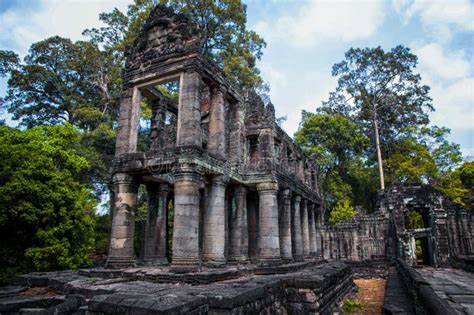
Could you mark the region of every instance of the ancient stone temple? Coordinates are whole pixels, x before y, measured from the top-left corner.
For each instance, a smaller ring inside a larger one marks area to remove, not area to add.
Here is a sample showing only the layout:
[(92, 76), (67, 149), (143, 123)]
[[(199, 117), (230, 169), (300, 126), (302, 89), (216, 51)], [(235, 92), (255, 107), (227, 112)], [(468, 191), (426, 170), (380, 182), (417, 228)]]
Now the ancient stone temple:
[[(13, 314), (333, 314), (347, 294), (355, 291), (354, 276), (358, 274), (387, 278), (382, 314), (467, 314), (474, 310), (474, 278), (471, 273), (458, 269), (436, 269), (430, 267), (453, 266), (474, 270), (474, 215), (456, 207), (440, 193), (431, 187), (392, 187), (380, 193), (377, 207), (373, 213), (359, 213), (350, 221), (331, 226), (325, 224), (316, 178), (317, 161), (307, 156), (275, 122), (275, 110), (271, 103), (265, 104), (256, 93), (241, 91), (230, 83), (216, 64), (202, 54), (202, 41), (195, 26), (185, 16), (176, 14), (166, 7), (157, 6), (152, 12), (132, 48), (128, 51), (123, 83), (115, 158), (112, 164), (114, 203), (109, 253), (106, 265), (76, 270), (31, 273), (17, 277), (17, 286), (0, 287), (0, 314)], [(138, 196), (146, 201), (147, 214), (145, 224), (135, 231)], [(412, 266), (426, 266), (417, 272)]]
[[(203, 44), (195, 27), (184, 16), (175, 14), (165, 7), (157, 7), (151, 14), (134, 47), (129, 52), (125, 69), (115, 156), (112, 169), (115, 198), (109, 254), (106, 266), (116, 268), (135, 266), (137, 262), (134, 247), (134, 221), (138, 187), (144, 184), (148, 193), (148, 212), (142, 254), (138, 261), (151, 265), (171, 263), (173, 271), (192, 271), (201, 266), (222, 266), (228, 263), (256, 262), (262, 265), (272, 265), (287, 261), (297, 261), (321, 255), (321, 244), (316, 242), (316, 226), (321, 226), (321, 203), (318, 195), (314, 164), (275, 122), (275, 110), (271, 103), (265, 105), (257, 94), (250, 92), (244, 94), (230, 83), (216, 64), (201, 54)], [(138, 147), (141, 127), (140, 109), (145, 102), (151, 109), (150, 130), (145, 149)], [(173, 83), (179, 97), (173, 99), (165, 96), (159, 86)], [(167, 221), (169, 209), (173, 209), (172, 236), (171, 243), (167, 238), (170, 225)], [(167, 244), (172, 244), (172, 256), (167, 258)]]
[[(446, 267), (474, 254), (474, 218), (473, 214), (456, 206), (440, 192), (430, 186), (412, 186), (408, 187), (392, 186), (379, 196), (377, 210), (371, 214), (358, 213), (351, 221), (338, 224), (334, 226), (324, 225), (317, 229), (318, 242), (322, 241), (323, 258), (355, 262), (372, 261), (393, 261), (398, 258), (413, 266), (420, 265), (438, 267)], [(411, 217), (413, 213), (417, 213), (418, 223), (414, 226)]]

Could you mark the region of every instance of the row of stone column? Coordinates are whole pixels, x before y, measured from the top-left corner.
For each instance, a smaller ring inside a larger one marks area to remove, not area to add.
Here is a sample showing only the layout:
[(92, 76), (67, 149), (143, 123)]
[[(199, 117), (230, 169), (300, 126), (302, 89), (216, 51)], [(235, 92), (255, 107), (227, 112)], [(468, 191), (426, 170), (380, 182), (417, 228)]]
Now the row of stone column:
[(317, 248), (316, 228), (319, 208), (314, 204), (302, 198), (298, 195), (292, 194), (290, 190), (286, 188), (280, 196), (280, 234), (281, 256), (284, 261), (290, 261), (294, 260), (299, 261), (317, 256), (318, 251)]
[[(249, 210), (247, 204), (247, 188), (242, 185), (233, 186), (233, 192), (235, 208), (230, 223), (227, 257), (226, 255), (226, 191), (228, 183), (225, 177), (218, 175), (213, 177), (211, 183), (204, 212), (202, 228), (202, 252), (200, 252), (199, 236), (200, 220), (200, 189), (202, 177), (193, 167), (182, 167), (174, 175), (174, 208), (172, 266), (175, 271), (187, 271), (196, 269), (202, 262), (209, 266), (221, 266), (229, 262), (249, 262), (249, 240), (257, 243), (257, 253), (258, 261), (263, 264), (277, 264), (281, 262), (298, 261), (316, 256), (316, 221), (315, 216), (316, 206), (297, 195), (292, 195), (288, 188), (279, 193), (278, 184), (274, 182), (257, 183), (258, 201), (258, 209)], [(115, 209), (112, 222), (112, 229), (108, 265), (112, 267), (125, 267), (135, 264), (133, 245), (134, 219), (134, 209), (136, 198), (137, 186), (130, 175), (116, 174), (114, 178), (116, 183)], [(143, 262), (153, 264), (167, 264), (166, 246), (167, 238), (167, 207), (169, 186), (162, 185), (148, 185), (149, 201), (149, 209), (146, 227)], [(259, 235), (255, 241), (250, 235)], [(258, 225), (255, 217), (258, 210)]]

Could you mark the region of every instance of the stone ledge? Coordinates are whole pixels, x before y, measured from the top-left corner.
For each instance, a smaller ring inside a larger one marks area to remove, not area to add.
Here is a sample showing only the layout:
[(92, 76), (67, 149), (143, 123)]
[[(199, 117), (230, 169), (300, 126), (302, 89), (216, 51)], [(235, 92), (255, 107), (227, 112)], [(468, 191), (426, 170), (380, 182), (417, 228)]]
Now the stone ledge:
[(342, 263), (335, 262), (316, 265), (317, 262), (292, 264), (299, 270), (283, 274), (263, 274), (259, 275), (248, 273), (238, 278), (206, 284), (166, 283), (138, 280), (133, 277), (113, 278), (106, 279), (84, 275), (84, 271), (78, 272), (61, 272), (28, 274), (19, 277), (20, 282), (32, 284), (36, 283), (53, 287), (60, 294), (78, 294), (83, 297), (84, 303), (81, 307), (86, 307), (89, 314), (209, 314), (252, 313), (312, 313), (329, 314), (336, 302), (342, 299), (348, 291), (354, 288), (350, 267)]

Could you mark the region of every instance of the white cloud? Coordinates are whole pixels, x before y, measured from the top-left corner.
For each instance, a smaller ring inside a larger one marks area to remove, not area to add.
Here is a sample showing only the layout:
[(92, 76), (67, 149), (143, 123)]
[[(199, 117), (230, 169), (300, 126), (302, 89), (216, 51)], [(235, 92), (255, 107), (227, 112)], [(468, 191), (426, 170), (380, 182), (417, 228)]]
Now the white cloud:
[(420, 69), (431, 78), (435, 77), (441, 80), (451, 81), (467, 77), (469, 74), (471, 69), (471, 65), (469, 61), (466, 57), (463, 51), (445, 52), (440, 44), (436, 43), (430, 43), (414, 48), (414, 53), (419, 57)]
[(297, 46), (310, 47), (325, 40), (340, 41), (346, 42), (368, 38), (374, 34), (382, 23), (384, 18), (384, 14), (383, 10), (384, 4), (382, 1), (336, 1), (314, 0), (302, 6), (295, 14), (282, 16), (274, 21), (268, 22), (262, 21), (256, 24), (255, 28), (257, 32), (263, 34), (264, 38), (271, 40), (274, 39), (287, 41)]
[(393, 5), (403, 11), (407, 21), (411, 20), (414, 16), (418, 15), (422, 24), (428, 33), (439, 41), (446, 42), (450, 40), (452, 36), (452, 32), (457, 30), (470, 31), (474, 30), (474, 4), (469, 0), (432, 1), (420, 0), (412, 1), (410, 5), (398, 6), (399, 0), (394, 0)]
[(51, 36), (58, 35), (76, 40), (82, 39), (82, 31), (87, 28), (96, 27), (102, 25), (98, 19), (99, 13), (111, 11), (114, 7), (118, 7), (120, 10), (125, 11), (130, 1), (126, 0), (41, 0), (41, 2), (36, 4), (33, 9), (28, 6), (12, 6), (0, 15), (0, 44), (3, 49), (10, 49), (14, 50), (22, 55), (26, 54), (29, 47), (32, 43), (39, 41)]
[(431, 116), (432, 123), (436, 125), (446, 126), (452, 129), (460, 130), (463, 129), (472, 129), (474, 125), (474, 77), (464, 78), (446, 86), (441, 83), (432, 85), (432, 95), (434, 106), (436, 110)]
[(452, 51), (436, 42), (423, 45), (414, 47), (414, 52), (419, 58), (419, 70), (424, 82), (431, 87), (431, 95), (433, 99), (433, 104), (436, 111), (431, 114), (431, 120), (433, 124), (445, 126), (452, 129), (461, 130), (473, 129), (474, 123), (474, 78), (472, 74), (473, 65), (469, 59), (462, 50)]
[[(276, 106), (277, 116), (282, 115), (287, 115), (287, 121), (283, 124), (283, 128), (291, 137), (297, 131), (301, 118), (301, 113), (303, 109), (314, 113), (316, 108), (320, 106), (322, 101), (327, 100), (329, 93), (334, 90), (337, 84), (337, 79), (332, 77), (328, 78), (321, 76), (321, 72), (325, 73), (329, 73), (329, 68), (325, 68), (320, 71), (311, 70), (301, 74), (301, 75), (288, 82), (289, 88), (278, 91)], [(297, 94), (288, 93), (288, 90), (297, 91)], [(272, 99), (274, 98), (274, 94), (272, 94)], [(273, 90), (273, 82), (272, 84), (272, 92)]]

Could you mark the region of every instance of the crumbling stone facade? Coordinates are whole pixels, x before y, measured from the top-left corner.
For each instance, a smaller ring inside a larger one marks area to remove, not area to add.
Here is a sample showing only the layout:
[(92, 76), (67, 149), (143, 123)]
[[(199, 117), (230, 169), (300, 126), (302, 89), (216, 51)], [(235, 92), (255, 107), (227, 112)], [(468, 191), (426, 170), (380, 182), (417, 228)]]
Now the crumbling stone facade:
[[(473, 234), (474, 219), (472, 214), (452, 204), (450, 200), (431, 186), (398, 187), (394, 186), (384, 196), (381, 201), (381, 207), (390, 213), (390, 237), (394, 245), (388, 253), (391, 258), (397, 257), (412, 265), (422, 264), (436, 267), (448, 265), (465, 256), (474, 255), (474, 241)], [(410, 227), (408, 214), (411, 210), (420, 214), (423, 227), (417, 228)], [(421, 258), (417, 256), (417, 246), (419, 256), (421, 250)]]
[[(371, 214), (364, 214), (358, 213), (351, 221), (331, 226), (324, 226), (318, 229), (318, 241), (322, 241), (323, 258), (357, 262), (394, 261), (399, 258), (412, 266), (422, 264), (436, 267), (450, 265), (469, 256), (474, 255), (474, 218), (472, 214), (453, 205), (449, 199), (431, 186), (415, 186), (407, 187), (393, 186), (380, 195), (376, 211)], [(409, 215), (410, 211), (417, 212), (422, 220), (420, 228), (409, 226)]]
[[(318, 195), (314, 164), (275, 122), (275, 110), (271, 103), (266, 105), (255, 92), (243, 93), (231, 84), (215, 64), (201, 54), (202, 42), (195, 27), (185, 16), (175, 14), (165, 7), (157, 6), (152, 12), (137, 40), (136, 44), (129, 52), (125, 70), (115, 157), (112, 168), (115, 199), (109, 252), (107, 266), (117, 268), (135, 266), (134, 237), (136, 201), (139, 185), (145, 185), (148, 192), (148, 217), (145, 228), (144, 249), (139, 261), (151, 265), (171, 263), (172, 269), (177, 272), (195, 271), (201, 264), (216, 267), (231, 263), (257, 262), (263, 265), (279, 264), (283, 261), (296, 261), (321, 256), (320, 243), (316, 242), (317, 226), (321, 226), (321, 202)], [(140, 119), (140, 104), (144, 99), (150, 105), (152, 112), (148, 151), (140, 153), (137, 148)], [(179, 91), (178, 101), (167, 98), (158, 89), (159, 84), (178, 81)], [(171, 257), (167, 257), (167, 217), (171, 206), (174, 212)]]

